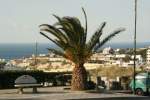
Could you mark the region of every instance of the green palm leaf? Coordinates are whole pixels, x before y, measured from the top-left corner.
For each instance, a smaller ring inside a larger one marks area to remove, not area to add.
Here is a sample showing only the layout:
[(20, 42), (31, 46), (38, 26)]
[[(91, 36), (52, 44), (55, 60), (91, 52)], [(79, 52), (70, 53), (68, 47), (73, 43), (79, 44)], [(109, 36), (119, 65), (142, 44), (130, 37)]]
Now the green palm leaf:
[[(57, 19), (57, 22), (54, 24), (53, 25), (45, 24), (40, 25), (40, 32), (43, 36), (47, 38), (54, 43), (62, 50), (61, 53), (56, 50), (56, 51), (53, 49), (49, 49), (49, 50), (54, 52), (60, 55), (64, 56), (65, 55), (66, 57), (64, 58), (67, 58), (74, 62), (74, 63), (81, 62), (85, 62), (91, 56), (93, 51), (95, 51), (116, 35), (123, 31), (124, 31), (124, 29), (120, 29), (115, 31), (111, 34), (106, 37), (102, 40), (100, 42), (101, 37), (103, 33), (103, 28), (105, 27), (106, 23), (107, 22), (103, 22), (102, 24), (92, 36), (88, 42), (86, 42), (87, 34), (87, 17), (84, 9), (82, 7), (83, 14), (84, 12), (85, 22), (85, 28), (82, 26), (80, 20), (76, 17), (62, 17), (62, 18), (56, 15), (52, 15)], [(51, 37), (52, 34), (55, 38)], [(48, 34), (49, 33), (51, 34)], [(64, 55), (63, 54), (64, 52)]]
[(94, 51), (96, 51), (102, 46), (106, 43), (111, 39), (121, 32), (126, 30), (123, 28), (119, 28), (121, 29), (116, 30), (109, 35), (104, 38), (103, 40), (98, 43), (99, 44), (95, 46), (97, 47), (94, 48)]
[(105, 27), (106, 23), (107, 22), (103, 22), (101, 26), (99, 28), (93, 35), (90, 40), (87, 44), (88, 50), (91, 51), (99, 41), (100, 36), (101, 38), (103, 28)]

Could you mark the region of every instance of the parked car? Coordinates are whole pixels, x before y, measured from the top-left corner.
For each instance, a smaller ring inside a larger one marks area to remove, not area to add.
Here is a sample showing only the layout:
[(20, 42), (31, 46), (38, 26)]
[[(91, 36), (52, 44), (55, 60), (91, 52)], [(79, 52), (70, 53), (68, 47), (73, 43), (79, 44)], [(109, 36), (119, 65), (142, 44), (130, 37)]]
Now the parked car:
[[(138, 73), (135, 77), (135, 94), (140, 95), (144, 95), (145, 93), (149, 94), (150, 92), (150, 72), (146, 72), (142, 73)], [(134, 81), (133, 78), (130, 84), (130, 87), (133, 92), (134, 88)]]

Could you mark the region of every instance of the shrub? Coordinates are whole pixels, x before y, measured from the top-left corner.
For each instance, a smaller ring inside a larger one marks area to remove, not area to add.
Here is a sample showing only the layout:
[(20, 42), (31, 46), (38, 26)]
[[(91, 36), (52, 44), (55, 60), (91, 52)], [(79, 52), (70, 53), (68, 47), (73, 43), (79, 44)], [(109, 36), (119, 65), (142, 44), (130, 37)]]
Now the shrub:
[[(67, 73), (63, 73), (57, 72), (54, 73), (50, 72), (52, 73), (48, 73), (41, 71), (0, 71), (0, 88), (14, 88), (14, 82), (19, 76), (24, 75), (29, 75), (33, 77), (37, 80), (37, 83), (51, 82), (52, 83), (58, 82), (58, 81), (63, 83), (68, 81), (72, 79), (70, 77), (66, 77), (65, 74)], [(63, 85), (62, 83), (61, 85)], [(58, 76), (60, 77), (57, 77)], [(57, 83), (56, 84), (57, 86)]]
[(44, 80), (44, 73), (41, 71), (1, 71), (0, 74), (0, 88), (13, 88), (14, 86), (14, 82), (19, 76), (24, 75), (30, 75), (34, 77), (37, 81), (38, 83), (42, 83)]

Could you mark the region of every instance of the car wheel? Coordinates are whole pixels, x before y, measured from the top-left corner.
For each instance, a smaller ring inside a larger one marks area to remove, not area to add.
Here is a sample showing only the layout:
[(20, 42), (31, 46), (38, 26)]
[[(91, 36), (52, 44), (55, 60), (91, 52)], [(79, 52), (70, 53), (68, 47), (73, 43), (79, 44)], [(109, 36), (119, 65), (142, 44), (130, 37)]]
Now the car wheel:
[(135, 93), (136, 95), (140, 95), (140, 96), (144, 95), (144, 93), (142, 89), (136, 89)]

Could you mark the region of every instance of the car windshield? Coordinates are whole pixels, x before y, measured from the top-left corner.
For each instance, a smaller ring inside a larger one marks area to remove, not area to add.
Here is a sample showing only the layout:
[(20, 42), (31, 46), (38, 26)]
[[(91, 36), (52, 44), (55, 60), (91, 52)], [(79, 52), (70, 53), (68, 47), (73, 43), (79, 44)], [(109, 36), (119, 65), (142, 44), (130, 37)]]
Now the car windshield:
[(146, 78), (141, 78), (137, 79), (138, 82), (142, 82), (142, 83), (146, 84)]

